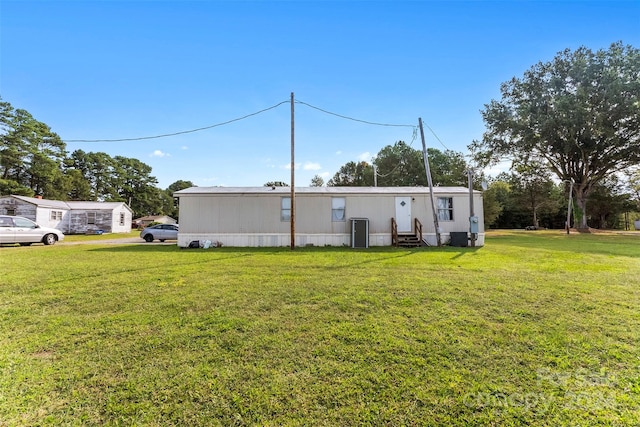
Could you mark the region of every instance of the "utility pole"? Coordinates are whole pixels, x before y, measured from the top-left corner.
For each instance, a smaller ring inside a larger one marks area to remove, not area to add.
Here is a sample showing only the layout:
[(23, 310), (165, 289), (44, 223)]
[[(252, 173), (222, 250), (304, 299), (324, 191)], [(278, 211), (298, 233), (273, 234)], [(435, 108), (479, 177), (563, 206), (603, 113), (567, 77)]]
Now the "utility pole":
[(295, 93), (291, 92), (291, 159), (291, 203), (290, 218), (291, 250), (295, 250), (295, 153), (294, 146), (295, 148), (294, 105), (294, 94)]
[(374, 182), (374, 187), (377, 187), (377, 167), (374, 163), (373, 165)]
[(437, 213), (434, 200), (432, 179), (430, 169), (427, 152), (425, 139), (424, 135), (423, 126), (421, 118), (419, 118), (419, 127), (422, 141), (423, 153), (423, 157), (430, 193), (430, 198), (433, 216), (437, 242), (438, 247), (442, 246), (441, 239), (440, 230)]
[(469, 168), (467, 172), (468, 174), (469, 199), (470, 211), (470, 239), (471, 247), (475, 247), (476, 239), (476, 234), (473, 229), (473, 221), (475, 217), (474, 207), (473, 192), (473, 169)]
[(565, 180), (565, 182), (569, 182), (570, 184), (570, 188), (568, 204), (567, 216), (566, 225), (566, 234), (569, 235), (570, 233), (570, 221), (572, 202), (572, 195), (573, 181), (571, 180)]

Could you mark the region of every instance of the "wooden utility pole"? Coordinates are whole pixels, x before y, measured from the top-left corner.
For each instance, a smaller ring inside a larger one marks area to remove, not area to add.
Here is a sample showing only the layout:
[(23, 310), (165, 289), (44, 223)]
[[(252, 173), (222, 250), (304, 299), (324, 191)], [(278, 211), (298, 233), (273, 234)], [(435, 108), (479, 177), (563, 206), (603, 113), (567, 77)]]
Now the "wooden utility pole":
[(440, 231), (437, 212), (434, 200), (432, 179), (430, 169), (424, 134), (422, 121), (419, 117), (419, 127), (422, 141), (423, 153), (423, 157), (430, 193), (430, 198), (433, 216), (437, 242), (438, 247), (442, 246), (441, 239)]
[(468, 174), (469, 199), (470, 213), (470, 241), (471, 247), (476, 247), (476, 235), (471, 228), (471, 222), (475, 216), (474, 204), (473, 195), (473, 173), (474, 173), (473, 169), (469, 168), (467, 172)]
[(291, 159), (291, 176), (290, 180), (291, 190), (291, 201), (290, 218), (291, 250), (295, 250), (295, 148), (295, 142), (294, 109), (294, 94), (295, 93), (291, 92)]

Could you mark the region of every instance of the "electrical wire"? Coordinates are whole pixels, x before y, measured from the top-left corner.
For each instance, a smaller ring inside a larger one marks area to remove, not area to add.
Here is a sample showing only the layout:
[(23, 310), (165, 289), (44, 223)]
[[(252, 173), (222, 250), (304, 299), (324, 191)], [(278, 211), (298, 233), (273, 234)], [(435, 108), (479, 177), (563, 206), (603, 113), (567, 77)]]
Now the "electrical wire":
[[(110, 139), (65, 139), (64, 142), (73, 143), (77, 143), (82, 142), (86, 143), (107, 142), (121, 142), (146, 140), (163, 138), (186, 134), (193, 133), (218, 127), (240, 121), (276, 108), (284, 104), (290, 103), (290, 100), (285, 100), (274, 105), (247, 115), (211, 125), (194, 129), (158, 135), (128, 138)], [(417, 137), (417, 126), (409, 124), (399, 124), (374, 122), (360, 119), (332, 112), (296, 99), (295, 103), (301, 104), (324, 113), (345, 119), (370, 125), (389, 127), (408, 127), (413, 129), (413, 135), (410, 147)], [(440, 144), (447, 150), (448, 149), (431, 127), (423, 123), (431, 132)]]
[(295, 102), (328, 114), (336, 116), (345, 119), (349, 120), (363, 123), (371, 125), (391, 127), (408, 127), (415, 128), (415, 125), (403, 124), (399, 124), (381, 123), (368, 121), (351, 117), (328, 111), (299, 100), (295, 100)]
[[(326, 110), (310, 104), (299, 100), (295, 100), (296, 103), (301, 104), (314, 109), (330, 115), (336, 116), (341, 118), (366, 124), (378, 126), (393, 127), (408, 127), (413, 129), (412, 141), (408, 144), (411, 148), (417, 137), (418, 128), (416, 125), (383, 123), (375, 122), (368, 121), (347, 116)], [(388, 176), (395, 172), (402, 164), (400, 161), (391, 171), (385, 174), (381, 174), (376, 171), (376, 175), (383, 178)]]
[(66, 142), (71, 142), (75, 143), (80, 142), (117, 142), (134, 141), (154, 139), (162, 138), (197, 132), (221, 126), (235, 122), (257, 115), (278, 107), (286, 103), (290, 103), (290, 100), (286, 100), (265, 109), (240, 117), (223, 122), (199, 128), (172, 133), (150, 136), (132, 138), (112, 139), (87, 139), (63, 140)]
[(445, 150), (450, 151), (440, 139), (430, 126), (429, 126), (423, 122), (424, 126), (425, 126), (429, 129), (436, 139), (445, 149)]
[[(402, 162), (398, 162), (398, 164), (389, 172), (385, 174), (381, 174), (376, 171), (376, 175), (383, 178), (387, 177), (394, 173), (403, 163)], [(417, 130), (418, 132), (417, 126), (414, 130), (413, 134), (412, 139), (409, 145), (411, 147), (417, 137)]]

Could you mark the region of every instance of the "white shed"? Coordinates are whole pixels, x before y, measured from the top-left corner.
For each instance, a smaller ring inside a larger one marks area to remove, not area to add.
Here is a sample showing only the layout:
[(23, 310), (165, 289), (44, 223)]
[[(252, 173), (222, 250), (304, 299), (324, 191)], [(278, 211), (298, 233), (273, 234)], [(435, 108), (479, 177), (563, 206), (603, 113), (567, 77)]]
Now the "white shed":
[(55, 228), (66, 234), (77, 234), (94, 233), (99, 230), (112, 233), (127, 233), (131, 231), (132, 211), (124, 202), (67, 201), (52, 200), (15, 195), (0, 197), (0, 214), (23, 216), (34, 221), (42, 226)]
[[(295, 246), (353, 246), (354, 227), (360, 222), (366, 223), (367, 246), (390, 246), (398, 243), (398, 238), (413, 236), (422, 244), (435, 246), (437, 242), (429, 189), (424, 187), (303, 187), (295, 189)], [(286, 187), (193, 187), (173, 193), (179, 200), (180, 230), (178, 237), (178, 246), (187, 247), (190, 242), (210, 240), (228, 246), (253, 247), (269, 247), (288, 246), (291, 242), (291, 189)], [(448, 243), (452, 233), (464, 233), (470, 230), (470, 199), (468, 189), (463, 187), (434, 187), (434, 196), (442, 242)], [(474, 212), (478, 219), (477, 247), (484, 245), (484, 226), (482, 192), (473, 191)]]

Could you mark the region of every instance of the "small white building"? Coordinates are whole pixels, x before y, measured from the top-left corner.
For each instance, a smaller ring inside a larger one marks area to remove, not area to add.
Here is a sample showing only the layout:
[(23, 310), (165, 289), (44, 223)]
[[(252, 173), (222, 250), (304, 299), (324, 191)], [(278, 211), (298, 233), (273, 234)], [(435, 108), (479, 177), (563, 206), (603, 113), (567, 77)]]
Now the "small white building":
[(80, 234), (95, 233), (100, 231), (110, 233), (127, 233), (131, 231), (132, 211), (124, 202), (67, 201), (61, 201), (15, 195), (0, 197), (0, 214), (21, 216), (32, 220), (42, 226), (55, 228), (66, 234)]
[[(294, 228), (295, 246), (350, 246), (359, 247), (395, 245), (404, 238), (412, 235), (421, 243), (436, 246), (437, 240), (429, 189), (424, 187), (302, 187), (295, 189)], [(173, 193), (179, 198), (180, 228), (177, 246), (186, 247), (193, 241), (209, 240), (227, 246), (252, 247), (268, 247), (289, 246), (291, 242), (291, 189), (287, 187), (193, 187)], [(457, 238), (470, 231), (470, 199), (468, 189), (463, 187), (434, 187), (434, 197), (442, 243), (448, 243), (455, 232)], [(474, 213), (478, 220), (476, 246), (484, 245), (484, 225), (482, 192), (473, 191)]]

